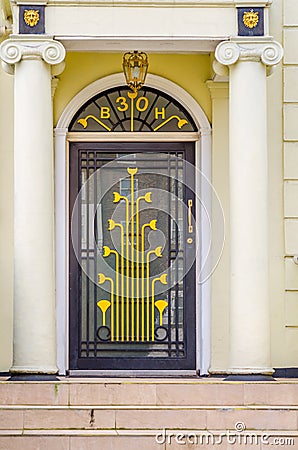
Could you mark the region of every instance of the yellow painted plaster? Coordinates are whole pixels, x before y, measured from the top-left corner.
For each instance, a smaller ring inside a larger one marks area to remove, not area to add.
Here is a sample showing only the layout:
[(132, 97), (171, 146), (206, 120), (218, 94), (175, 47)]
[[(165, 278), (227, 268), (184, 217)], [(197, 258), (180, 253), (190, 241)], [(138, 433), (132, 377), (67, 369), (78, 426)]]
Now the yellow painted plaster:
[[(69, 52), (66, 58), (66, 67), (63, 73), (59, 77), (60, 81), (55, 95), (54, 106), (54, 123), (56, 124), (62, 112), (71, 99), (86, 86), (98, 79), (122, 71), (122, 54), (89, 53)], [(209, 55), (173, 55), (149, 54), (149, 72), (166, 78), (182, 87), (191, 94), (203, 109), (209, 119), (211, 118), (211, 102), (209, 93), (205, 83), (211, 76), (211, 68)]]

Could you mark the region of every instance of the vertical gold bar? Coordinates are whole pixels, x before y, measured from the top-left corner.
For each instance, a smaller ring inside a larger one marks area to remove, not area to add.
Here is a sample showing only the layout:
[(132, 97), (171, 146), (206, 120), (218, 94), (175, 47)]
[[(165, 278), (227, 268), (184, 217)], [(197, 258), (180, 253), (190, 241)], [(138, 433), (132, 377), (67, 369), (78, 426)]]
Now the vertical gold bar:
[(146, 282), (147, 280), (146, 287), (147, 300), (146, 309), (146, 327), (147, 341), (151, 340), (150, 339), (149, 329), (150, 325), (150, 316), (149, 311), (150, 311), (149, 307), (150, 289), (150, 261), (149, 263), (150, 252), (148, 252), (147, 255), (147, 265)]
[(135, 250), (134, 245), (134, 208), (135, 204), (134, 197), (134, 176), (137, 172), (139, 170), (135, 167), (136, 168), (128, 168), (127, 171), (131, 176), (131, 340), (134, 341), (134, 325), (135, 327), (134, 318), (134, 286), (135, 280), (134, 269), (135, 271), (134, 264), (134, 254)]
[(111, 341), (114, 341), (114, 281), (110, 278), (106, 278), (110, 280), (111, 284)]
[(131, 127), (130, 131), (133, 132), (134, 130), (134, 101), (135, 100), (131, 99)]
[[(140, 227), (140, 214), (139, 207), (140, 201), (146, 199), (146, 196), (139, 196), (136, 201), (136, 306), (137, 316), (136, 320), (137, 336), (137, 340), (140, 341), (140, 266), (139, 268), (140, 262), (140, 254), (139, 256), (140, 248), (140, 241), (139, 237)], [(144, 277), (143, 264), (143, 258), (142, 261), (141, 281), (142, 285), (142, 300), (141, 305), (143, 309), (143, 299), (144, 295), (143, 282)], [(142, 259), (144, 254), (143, 235), (143, 228), (142, 226), (141, 239), (141, 243)], [(142, 335), (143, 337), (143, 330)], [(143, 339), (144, 341), (144, 336)]]
[(136, 201), (136, 340), (139, 341), (139, 333), (140, 320), (139, 305), (139, 203), (140, 199), (139, 197)]
[(127, 198), (126, 200), (126, 279), (126, 330), (126, 334), (128, 342), (129, 340), (129, 321), (130, 323), (129, 316), (129, 265), (129, 202)]
[(110, 281), (111, 287), (111, 341), (114, 341), (114, 282), (112, 278), (106, 277), (106, 280), (109, 281)]
[(125, 338), (124, 325), (125, 324), (124, 317), (124, 307), (125, 303), (124, 296), (124, 228), (122, 224), (118, 224), (121, 230), (121, 296), (122, 300), (121, 307), (121, 339), (123, 342)]
[(142, 309), (142, 341), (146, 340), (145, 339), (145, 288), (145, 269), (144, 271), (145, 265), (145, 229), (146, 225), (145, 223), (142, 227), (141, 238), (142, 249), (141, 247), (142, 256), (141, 277), (142, 291), (142, 299), (141, 303)]
[(115, 254), (116, 274), (116, 341), (119, 341), (119, 255), (117, 251), (113, 250), (111, 250), (111, 253)]
[(131, 340), (134, 341), (134, 288), (134, 284), (135, 280), (134, 273), (134, 175), (132, 171), (131, 172), (131, 225)]
[(153, 342), (155, 337), (154, 334), (154, 309), (155, 291), (155, 283), (156, 279), (155, 278), (152, 282), (152, 299), (151, 312), (152, 320), (151, 324), (152, 328), (152, 340)]
[(147, 331), (147, 341), (150, 341), (150, 306), (149, 302), (150, 298), (150, 255), (155, 253), (155, 250), (150, 250), (152, 251), (148, 251), (147, 256), (147, 271), (146, 275), (147, 287), (147, 300), (146, 311)]
[(138, 95), (137, 92), (128, 92), (127, 94), (128, 96), (131, 100), (131, 116), (130, 127), (130, 131), (133, 132), (134, 130), (134, 100), (137, 96)]

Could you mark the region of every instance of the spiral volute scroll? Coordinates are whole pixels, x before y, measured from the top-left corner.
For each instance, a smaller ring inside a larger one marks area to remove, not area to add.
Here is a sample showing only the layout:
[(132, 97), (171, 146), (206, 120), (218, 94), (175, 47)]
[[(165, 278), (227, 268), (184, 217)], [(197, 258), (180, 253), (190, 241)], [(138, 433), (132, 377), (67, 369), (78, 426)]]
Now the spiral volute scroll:
[(271, 42), (264, 46), (264, 47), (261, 54), (261, 60), (264, 64), (268, 66), (272, 66), (278, 64), (281, 60), (283, 56), (283, 49), (281, 45), (277, 42)]
[(59, 64), (64, 60), (65, 56), (65, 49), (61, 43), (57, 41), (50, 41), (43, 45), (42, 48), (41, 55), (45, 62), (51, 65), (54, 65)]
[(0, 57), (3, 62), (7, 64), (12, 65), (20, 61), (22, 57), (22, 49), (18, 42), (11, 41), (8, 39), (3, 42), (0, 46)]
[(240, 47), (235, 43), (228, 41), (227, 42), (223, 42), (218, 45), (215, 52), (215, 57), (218, 62), (226, 66), (227, 65), (231, 65), (237, 62), (240, 56)]

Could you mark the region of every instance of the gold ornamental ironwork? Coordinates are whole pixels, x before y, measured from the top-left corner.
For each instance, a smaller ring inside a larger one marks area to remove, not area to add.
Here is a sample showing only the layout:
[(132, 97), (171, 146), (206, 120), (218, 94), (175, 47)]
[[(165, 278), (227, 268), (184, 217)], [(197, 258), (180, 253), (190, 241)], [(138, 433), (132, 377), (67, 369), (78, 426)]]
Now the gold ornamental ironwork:
[[(129, 121), (129, 132), (135, 132), (135, 123), (137, 120), (135, 116), (135, 112), (139, 117), (143, 114), (146, 116), (154, 104), (145, 96), (136, 91), (135, 92), (127, 91), (127, 97), (119, 96), (114, 100), (113, 108), (115, 112), (124, 113), (126, 114)], [(171, 114), (168, 118), (165, 105), (159, 108), (156, 105), (153, 111), (153, 116), (155, 120), (160, 120), (162, 121), (151, 130), (155, 133), (165, 126), (170, 122), (173, 122), (173, 126), (180, 130), (189, 123), (187, 119), (176, 114)], [(109, 106), (101, 105), (99, 112), (99, 118), (92, 114), (88, 114), (84, 117), (79, 118), (77, 121), (84, 129), (87, 129), (91, 121), (95, 121), (99, 126), (109, 132), (113, 131), (111, 127), (104, 120), (110, 121), (111, 117), (111, 107)]]
[(108, 219), (108, 228), (110, 232), (118, 228), (120, 232), (120, 251), (103, 245), (103, 258), (115, 258), (115, 274), (114, 278), (106, 276), (103, 272), (98, 274), (98, 285), (108, 284), (107, 289), (110, 293), (110, 299), (101, 299), (96, 303), (102, 314), (102, 326), (107, 328), (107, 312), (109, 312), (110, 336), (110, 341), (135, 342), (155, 341), (155, 310), (157, 310), (159, 327), (163, 326), (163, 314), (169, 303), (163, 299), (156, 299), (155, 292), (156, 282), (167, 286), (167, 274), (163, 273), (158, 276), (151, 277), (150, 272), (152, 257), (162, 258), (162, 247), (158, 246), (153, 249), (145, 250), (145, 238), (146, 230), (157, 230), (157, 220), (153, 219), (141, 225), (140, 220), (140, 202), (152, 203), (152, 192), (148, 192), (137, 197), (134, 180), (139, 168), (130, 168), (126, 169), (130, 177), (130, 196), (125, 196), (117, 192), (113, 192), (113, 203), (125, 202), (125, 220), (118, 223), (112, 219)]

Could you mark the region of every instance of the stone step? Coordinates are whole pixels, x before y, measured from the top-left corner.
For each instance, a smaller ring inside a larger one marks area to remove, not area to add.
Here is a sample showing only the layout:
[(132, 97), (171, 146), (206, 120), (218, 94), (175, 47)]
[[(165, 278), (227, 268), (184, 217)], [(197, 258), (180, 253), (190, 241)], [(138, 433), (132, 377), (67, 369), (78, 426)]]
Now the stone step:
[[(64, 378), (59, 382), (18, 382), (0, 381), (0, 450), (95, 450), (158, 449), (165, 450), (183, 448), (194, 448), (209, 449), (213, 447), (223, 450), (231, 450), (237, 448), (262, 449), (274, 448), (293, 449), (298, 448), (298, 380), (279, 380), (275, 382), (227, 382), (217, 379), (190, 379), (68, 379)], [(235, 439), (248, 439), (245, 445), (241, 442), (231, 444), (231, 437)], [(249, 439), (253, 439), (253, 445), (248, 445)], [(195, 438), (200, 443), (194, 446)]]
[(58, 430), (51, 434), (43, 431), (35, 432), (25, 430), (21, 433), (14, 433), (0, 434), (0, 450), (7, 450), (123, 450), (147, 450), (158, 449), (165, 450), (183, 448), (197, 448), (204, 449), (217, 448), (221, 450), (245, 449), (256, 450), (265, 450), (269, 448), (297, 449), (298, 434), (290, 431), (284, 433), (279, 430), (272, 432), (264, 430), (260, 432), (247, 431), (240, 433), (223, 430), (216, 432), (203, 432), (199, 430), (150, 430), (132, 431), (119, 430), (88, 433), (74, 430), (63, 432)]
[(211, 430), (227, 429), (234, 430), (236, 423), (244, 424), (246, 430), (290, 430), (294, 431), (297, 429), (298, 415), (297, 408), (277, 408), (279, 409), (244, 407), (215, 407), (207, 409), (201, 408), (194, 408), (182, 409), (178, 407), (170, 409), (166, 407), (161, 409), (152, 407), (147, 409), (121, 408), (113, 407), (109, 409), (101, 408), (71, 408), (67, 407), (57, 408), (49, 406), (45, 408), (19, 407), (9, 407), (1, 406), (0, 411), (0, 435), (3, 430), (22, 431), (22, 430), (31, 431), (45, 430), (54, 434), (60, 430), (63, 435), (69, 430), (83, 430), (88, 434), (100, 430), (154, 430), (158, 429)]
[(88, 406), (149, 406), (153, 405), (158, 406), (243, 406), (256, 405), (279, 406), (298, 406), (298, 380), (289, 380), (270, 382), (228, 382), (217, 379), (193, 379), (189, 380), (177, 379), (83, 379), (63, 379), (58, 382), (20, 382), (0, 381), (0, 405), (19, 405)]

